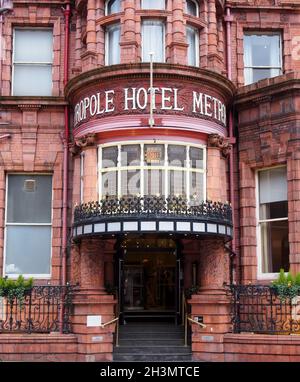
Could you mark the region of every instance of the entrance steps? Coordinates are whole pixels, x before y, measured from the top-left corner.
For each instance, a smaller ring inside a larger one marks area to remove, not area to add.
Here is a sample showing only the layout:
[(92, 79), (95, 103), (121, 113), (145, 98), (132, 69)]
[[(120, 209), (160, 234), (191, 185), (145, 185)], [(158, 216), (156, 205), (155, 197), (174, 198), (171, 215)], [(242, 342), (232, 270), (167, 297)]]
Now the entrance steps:
[(120, 326), (119, 337), (119, 347), (114, 347), (113, 360), (127, 362), (131, 361), (136, 362), (144, 362), (159, 361), (163, 362), (170, 361), (191, 361), (192, 359), (190, 346), (184, 346), (184, 328), (173, 323), (155, 322), (131, 322)]

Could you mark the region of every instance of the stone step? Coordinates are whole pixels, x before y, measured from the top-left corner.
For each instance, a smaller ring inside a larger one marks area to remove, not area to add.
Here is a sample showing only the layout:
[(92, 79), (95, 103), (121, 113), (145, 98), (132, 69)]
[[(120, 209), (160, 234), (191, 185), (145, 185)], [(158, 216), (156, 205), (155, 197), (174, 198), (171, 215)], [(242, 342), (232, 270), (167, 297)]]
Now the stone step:
[(190, 352), (190, 347), (185, 347), (182, 345), (178, 346), (169, 346), (157, 345), (155, 346), (123, 346), (115, 347), (114, 349), (114, 353), (142, 354), (177, 354), (175, 353), (185, 354)]
[(171, 340), (177, 340), (182, 339), (185, 337), (183, 335), (179, 335), (176, 333), (162, 333), (158, 335), (151, 333), (124, 333), (119, 335), (119, 340), (130, 340), (128, 341), (135, 340), (162, 340), (166, 341)]
[(159, 346), (166, 346), (170, 347), (175, 346), (183, 346), (184, 344), (184, 339), (180, 338), (170, 338), (166, 339), (158, 338), (152, 339), (154, 338), (134, 338), (130, 339), (126, 338), (127, 339), (120, 338), (119, 341), (119, 346), (122, 347), (139, 347), (146, 346), (144, 347), (154, 346), (152, 347)]
[(119, 331), (120, 329), (120, 333), (158, 333), (156, 334), (165, 333), (179, 333), (179, 334), (183, 333), (184, 329), (180, 326), (176, 327), (171, 326), (167, 327), (154, 327), (149, 326), (145, 327), (133, 327), (125, 325), (126, 326), (120, 326)]
[(191, 353), (163, 354), (165, 355), (159, 354), (135, 354), (127, 353), (123, 354), (117, 353), (118, 354), (114, 354), (113, 360), (119, 362), (191, 362), (192, 360), (192, 355)]

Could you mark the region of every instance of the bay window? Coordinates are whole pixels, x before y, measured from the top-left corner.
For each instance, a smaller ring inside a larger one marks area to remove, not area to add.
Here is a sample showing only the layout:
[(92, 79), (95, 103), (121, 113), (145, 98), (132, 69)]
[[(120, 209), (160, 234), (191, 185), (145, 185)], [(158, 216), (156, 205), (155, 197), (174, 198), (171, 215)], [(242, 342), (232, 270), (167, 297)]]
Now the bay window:
[(174, 143), (165, 143), (161, 142), (153, 143), (147, 141), (140, 143), (123, 143), (116, 145), (103, 145), (99, 147), (99, 183), (100, 199), (108, 197), (137, 196), (180, 196), (189, 200), (193, 205), (205, 199), (205, 148), (201, 146), (197, 146)]

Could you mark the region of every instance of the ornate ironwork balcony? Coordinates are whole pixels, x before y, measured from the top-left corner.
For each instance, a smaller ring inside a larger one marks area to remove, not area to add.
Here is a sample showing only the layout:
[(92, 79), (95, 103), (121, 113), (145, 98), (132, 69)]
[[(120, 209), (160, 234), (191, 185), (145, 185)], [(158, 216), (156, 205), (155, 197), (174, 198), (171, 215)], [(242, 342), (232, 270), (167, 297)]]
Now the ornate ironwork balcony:
[(63, 317), (62, 328), (64, 333), (71, 333), (71, 326), (70, 317), (72, 305), (72, 301), (73, 287), (69, 286), (48, 286), (35, 286), (25, 291), (24, 300), (17, 300), (16, 298), (0, 297), (0, 334), (6, 332), (41, 333), (47, 333), (59, 331), (61, 323), (60, 316), (61, 309), (63, 309)]
[(230, 290), (232, 301), (232, 313), (233, 333), (247, 332), (265, 334), (283, 334), (300, 333), (300, 297), (281, 299), (278, 296), (275, 289), (271, 286), (257, 285), (231, 285)]
[(230, 238), (232, 235), (232, 211), (230, 205), (219, 202), (205, 201), (198, 202), (194, 200), (190, 202), (181, 197), (171, 197), (167, 198), (154, 196), (144, 197), (130, 196), (119, 198), (107, 198), (100, 201), (85, 203), (75, 207), (74, 214), (73, 237), (76, 238), (84, 235), (99, 234), (116, 234), (132, 232), (176, 232), (179, 234), (190, 234), (194, 235), (207, 234), (213, 234), (220, 235)]

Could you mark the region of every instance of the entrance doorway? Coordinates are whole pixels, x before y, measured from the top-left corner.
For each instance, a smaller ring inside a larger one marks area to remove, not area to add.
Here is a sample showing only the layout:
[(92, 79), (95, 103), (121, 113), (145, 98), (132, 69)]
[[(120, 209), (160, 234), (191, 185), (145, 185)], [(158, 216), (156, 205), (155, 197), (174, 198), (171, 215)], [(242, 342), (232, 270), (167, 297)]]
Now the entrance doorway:
[(162, 238), (156, 237), (132, 237), (124, 239), (120, 244), (119, 259), (119, 296), (121, 320), (154, 318), (159, 319), (174, 319), (176, 323), (180, 318), (181, 271), (179, 247), (175, 240)]

